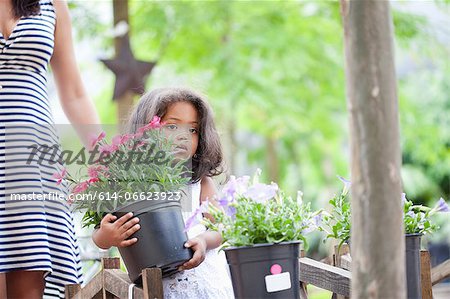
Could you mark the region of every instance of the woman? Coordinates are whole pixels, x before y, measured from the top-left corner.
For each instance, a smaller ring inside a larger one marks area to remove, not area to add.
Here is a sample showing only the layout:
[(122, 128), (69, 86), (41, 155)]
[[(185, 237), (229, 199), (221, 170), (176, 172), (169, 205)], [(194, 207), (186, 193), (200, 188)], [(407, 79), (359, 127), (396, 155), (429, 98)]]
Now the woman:
[(89, 133), (82, 125), (99, 124), (99, 120), (93, 104), (86, 95), (75, 60), (71, 34), (71, 25), (68, 7), (64, 1), (40, 0), (0, 0), (0, 192), (0, 298), (64, 298), (64, 285), (71, 283), (82, 283), (78, 245), (74, 233), (73, 218), (64, 201), (30, 201), (25, 203), (12, 199), (12, 194), (48, 194), (52, 192), (68, 195), (66, 182), (59, 183), (51, 175), (63, 169), (62, 162), (25, 160), (31, 156), (28, 147), (45, 144), (60, 146), (47, 96), (46, 81), (47, 65), (50, 63), (58, 90), (60, 100), (63, 110), (72, 124), (81, 125), (76, 128), (83, 143), (89, 148), (89, 135), (101, 131), (97, 126)]

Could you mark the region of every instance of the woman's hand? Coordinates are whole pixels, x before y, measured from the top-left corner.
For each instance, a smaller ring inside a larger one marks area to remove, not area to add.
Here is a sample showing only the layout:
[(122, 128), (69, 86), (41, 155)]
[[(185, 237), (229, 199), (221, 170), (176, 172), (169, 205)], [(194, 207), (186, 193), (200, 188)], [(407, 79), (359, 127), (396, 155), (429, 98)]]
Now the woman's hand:
[(94, 232), (93, 237), (92, 237), (95, 244), (99, 247), (103, 249), (108, 249), (112, 246), (121, 247), (126, 247), (131, 245), (137, 242), (137, 238), (134, 238), (127, 240), (130, 236), (140, 229), (139, 218), (135, 217), (133, 219), (133, 213), (130, 212), (123, 216), (117, 219), (117, 217), (111, 214), (107, 214), (102, 220), (100, 224), (100, 228)]
[(199, 236), (189, 240), (185, 243), (185, 247), (190, 249), (191, 247), (194, 252), (194, 254), (192, 258), (181, 266), (179, 268), (180, 271), (185, 270), (191, 269), (198, 266), (199, 265), (204, 261), (206, 254), (207, 246), (207, 242), (205, 238), (201, 235)]

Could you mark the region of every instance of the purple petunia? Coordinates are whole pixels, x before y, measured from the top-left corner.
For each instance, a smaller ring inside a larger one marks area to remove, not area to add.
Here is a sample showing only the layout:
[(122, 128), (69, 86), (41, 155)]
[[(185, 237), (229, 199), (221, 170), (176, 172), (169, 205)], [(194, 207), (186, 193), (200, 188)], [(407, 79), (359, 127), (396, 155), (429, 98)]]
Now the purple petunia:
[(232, 206), (227, 206), (225, 210), (226, 215), (232, 218), (233, 219), (235, 219), (237, 210), (236, 211), (236, 207)]
[(351, 182), (348, 180), (340, 176), (338, 176), (339, 180), (341, 180), (344, 184), (343, 194), (347, 194), (350, 189), (351, 185)]
[(319, 227), (321, 225), (322, 221), (322, 213), (319, 214), (314, 216), (313, 215), (312, 222), (315, 227)]
[(413, 211), (409, 211), (405, 214), (408, 216), (412, 218), (416, 217), (415, 216), (414, 212)]
[(227, 207), (232, 200), (232, 198), (228, 196), (225, 196), (220, 199), (219, 198), (218, 204), (222, 207)]
[(319, 213), (311, 218), (307, 223), (306, 226), (307, 226), (302, 232), (302, 234), (307, 234), (311, 232), (316, 230), (321, 225), (322, 221), (322, 213)]
[(198, 216), (208, 211), (209, 205), (209, 201), (207, 200), (203, 202), (186, 221), (184, 230), (185, 232), (189, 230), (194, 226), (200, 223), (199, 217)]
[(433, 209), (436, 212), (450, 212), (450, 208), (443, 198), (441, 197), (436, 205)]
[(407, 200), (406, 195), (406, 193), (402, 193), (402, 203), (405, 204)]
[(245, 176), (237, 178), (235, 176), (231, 176), (229, 181), (224, 186), (222, 189), (222, 193), (229, 199), (229, 201), (235, 200), (234, 199), (237, 194), (241, 194), (247, 190), (250, 181), (250, 177), (249, 176)]
[(257, 202), (262, 203), (266, 202), (266, 201), (275, 197), (278, 190), (278, 185), (274, 183), (270, 184), (270, 185), (259, 183), (257, 183), (250, 187), (243, 195)]

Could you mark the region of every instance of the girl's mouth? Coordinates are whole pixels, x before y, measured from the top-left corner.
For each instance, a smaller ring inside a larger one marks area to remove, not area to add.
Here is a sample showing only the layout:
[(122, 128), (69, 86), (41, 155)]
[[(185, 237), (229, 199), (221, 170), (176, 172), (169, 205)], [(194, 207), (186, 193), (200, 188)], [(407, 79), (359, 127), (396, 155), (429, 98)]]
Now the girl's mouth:
[(179, 145), (175, 147), (175, 150), (180, 151), (187, 151), (187, 147), (182, 145)]

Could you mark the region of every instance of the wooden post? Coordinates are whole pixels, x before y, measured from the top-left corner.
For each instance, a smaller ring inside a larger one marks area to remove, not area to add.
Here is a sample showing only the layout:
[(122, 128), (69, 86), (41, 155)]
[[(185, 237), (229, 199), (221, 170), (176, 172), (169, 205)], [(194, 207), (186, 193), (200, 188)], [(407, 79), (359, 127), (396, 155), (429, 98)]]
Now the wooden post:
[[(342, 267), (342, 256), (349, 254), (350, 250), (348, 244), (342, 244), (340, 248), (339, 245), (335, 245), (334, 247), (333, 262), (335, 267), (343, 268)], [(347, 299), (350, 297), (348, 297), (334, 293), (332, 296), (332, 299)]]
[(299, 291), (300, 295), (300, 299), (308, 299), (308, 295), (307, 291), (306, 284), (302, 282), (300, 282), (300, 289)]
[[(307, 284), (301, 281), (300, 282), (300, 291), (299, 289), (300, 295), (300, 299), (308, 299)], [(302, 258), (306, 256), (305, 250), (303, 249), (301, 249), (299, 253), (299, 258)]]
[[(133, 93), (129, 91), (121, 97), (116, 99), (118, 104), (117, 109), (117, 115), (120, 133), (124, 133), (125, 122), (129, 115), (128, 115), (133, 104)], [(126, 22), (129, 26), (129, 5), (128, 0), (113, 0), (113, 10), (114, 26), (121, 22)], [(119, 56), (122, 46), (123, 41), (130, 38), (129, 32), (124, 35), (119, 37), (115, 37), (114, 41), (115, 49), (116, 56)]]
[(338, 267), (342, 267), (341, 266), (342, 261), (341, 260), (342, 256), (346, 255), (350, 253), (350, 249), (348, 245), (349, 244), (342, 244), (340, 248), (339, 247), (338, 245), (334, 246), (333, 262), (334, 266)]
[(120, 269), (120, 258), (102, 258), (101, 263), (102, 261), (102, 268), (105, 269)]
[(422, 299), (433, 299), (432, 291), (431, 272), (430, 254), (429, 251), (425, 250), (421, 250), (420, 254), (421, 266), (421, 279), (422, 295)]
[(365, 0), (340, 0), (344, 28), (344, 39), (346, 62), (347, 103), (349, 114), (351, 158), (351, 183), (352, 233), (351, 237), (352, 255), (352, 298), (368, 298), (372, 299), (385, 298), (406, 298), (405, 257), (405, 246), (402, 216), (400, 165), (401, 157), (399, 133), (398, 106), (394, 54), (393, 24), (388, 1)]
[(144, 293), (144, 299), (163, 299), (163, 291), (162, 276), (162, 272), (160, 268), (150, 268), (148, 269), (144, 269), (142, 272), (143, 289)]
[(65, 286), (65, 298), (68, 299), (81, 299), (81, 285), (79, 284), (69, 284)]
[(126, 133), (125, 130), (126, 123), (130, 113), (130, 111), (133, 106), (134, 96), (132, 92), (131, 91), (127, 91), (124, 96), (121, 97), (117, 99), (118, 111), (117, 109), (118, 113), (117, 118), (118, 116), (119, 132), (122, 134)]
[[(118, 258), (102, 258), (102, 264), (103, 272), (104, 274), (104, 270), (109, 269), (120, 269), (120, 259)], [(102, 297), (100, 298), (107, 299), (113, 299), (118, 298), (106, 290), (106, 279), (105, 275), (103, 275), (102, 284), (102, 293), (101, 291)]]

